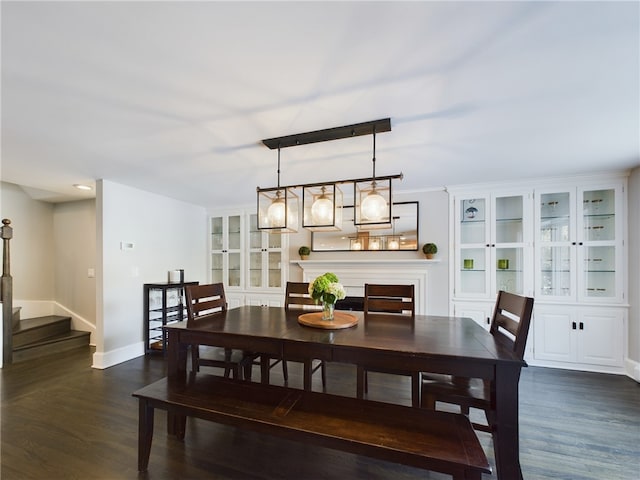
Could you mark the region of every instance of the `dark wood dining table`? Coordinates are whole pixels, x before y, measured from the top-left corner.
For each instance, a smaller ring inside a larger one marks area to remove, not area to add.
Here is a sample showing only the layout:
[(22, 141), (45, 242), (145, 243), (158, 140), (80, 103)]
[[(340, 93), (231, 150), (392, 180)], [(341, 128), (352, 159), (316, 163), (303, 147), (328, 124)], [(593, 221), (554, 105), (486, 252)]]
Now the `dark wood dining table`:
[[(525, 364), (507, 348), (496, 341), (493, 336), (470, 318), (426, 315), (418, 315), (412, 320), (400, 320), (384, 314), (368, 315), (358, 312), (349, 312), (358, 317), (358, 322), (354, 327), (336, 330), (314, 328), (302, 325), (297, 321), (301, 311), (290, 311), (277, 307), (241, 306), (221, 313), (194, 326), (182, 321), (165, 327), (168, 337), (168, 377), (186, 378), (188, 346), (196, 344), (224, 347), (263, 353), (261, 368), (261, 382), (269, 383), (268, 356), (296, 359), (321, 359), (328, 362), (340, 362), (369, 367), (381, 367), (420, 372), (440, 373), (491, 380), (496, 385), (492, 402), (495, 417), (493, 435), (497, 478), (504, 480), (522, 479), (519, 457), (518, 386), (521, 369)], [(305, 372), (305, 385), (310, 385), (311, 372)]]

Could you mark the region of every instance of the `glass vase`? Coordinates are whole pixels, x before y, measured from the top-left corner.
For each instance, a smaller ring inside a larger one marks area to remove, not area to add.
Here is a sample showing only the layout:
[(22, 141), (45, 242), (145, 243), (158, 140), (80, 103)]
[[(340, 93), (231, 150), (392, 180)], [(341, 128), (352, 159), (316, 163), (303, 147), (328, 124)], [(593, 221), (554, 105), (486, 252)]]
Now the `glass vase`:
[(334, 313), (335, 303), (323, 302), (322, 320), (333, 320), (334, 318)]

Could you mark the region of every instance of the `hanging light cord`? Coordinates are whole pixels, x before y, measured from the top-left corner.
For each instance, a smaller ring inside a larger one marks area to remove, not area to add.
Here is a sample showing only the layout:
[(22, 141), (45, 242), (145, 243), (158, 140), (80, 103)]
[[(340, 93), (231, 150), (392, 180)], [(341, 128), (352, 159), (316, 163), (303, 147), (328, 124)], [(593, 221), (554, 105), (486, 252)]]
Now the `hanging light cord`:
[(280, 144), (278, 144), (278, 154), (277, 173), (277, 184), (278, 192), (279, 194), (280, 184)]
[(373, 160), (372, 158), (373, 166), (373, 184), (375, 184), (375, 178), (376, 154), (376, 130), (374, 125), (373, 132)]

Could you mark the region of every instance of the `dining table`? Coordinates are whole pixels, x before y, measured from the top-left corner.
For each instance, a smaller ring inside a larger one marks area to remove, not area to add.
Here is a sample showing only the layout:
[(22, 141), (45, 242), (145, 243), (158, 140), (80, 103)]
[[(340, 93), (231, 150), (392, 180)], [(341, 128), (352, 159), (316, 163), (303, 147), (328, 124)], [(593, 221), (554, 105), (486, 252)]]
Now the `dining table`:
[[(492, 431), (497, 479), (517, 480), (522, 478), (519, 456), (518, 387), (521, 369), (526, 363), (472, 319), (452, 316), (420, 315), (411, 318), (400, 318), (392, 314), (365, 314), (361, 312), (348, 312), (356, 317), (357, 323), (353, 327), (337, 329), (310, 327), (299, 322), (300, 311), (287, 311), (284, 307), (250, 306), (246, 305), (224, 311), (196, 323), (180, 322), (165, 326), (168, 344), (167, 355), (168, 377), (182, 379), (187, 377), (187, 358), (190, 345), (207, 345), (261, 353), (261, 382), (269, 384), (269, 358), (281, 358), (299, 361), (309, 359), (346, 363), (365, 367), (395, 369), (411, 372), (425, 372), (484, 379), (493, 383), (491, 403), (492, 407)], [(305, 388), (311, 388), (311, 368), (305, 371)]]

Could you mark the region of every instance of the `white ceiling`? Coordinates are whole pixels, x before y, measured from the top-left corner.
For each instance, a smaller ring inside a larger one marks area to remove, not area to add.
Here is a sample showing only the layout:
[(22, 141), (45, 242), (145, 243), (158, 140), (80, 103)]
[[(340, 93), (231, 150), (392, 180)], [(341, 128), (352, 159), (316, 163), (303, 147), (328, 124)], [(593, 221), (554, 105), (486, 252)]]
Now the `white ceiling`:
[[(255, 188), (276, 186), (277, 153), (260, 144), (262, 139), (390, 117), (393, 131), (377, 135), (376, 174), (405, 174), (397, 189), (404, 192), (448, 185), (628, 169), (640, 165), (639, 23), (640, 3), (636, 2), (246, 2), (2, 2), (2, 180), (26, 186), (35, 197), (50, 201), (84, 197), (70, 185), (105, 179), (209, 207), (255, 203)], [(281, 185), (371, 176), (372, 136), (282, 149)]]

